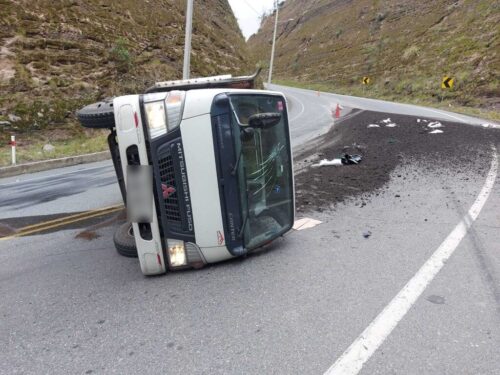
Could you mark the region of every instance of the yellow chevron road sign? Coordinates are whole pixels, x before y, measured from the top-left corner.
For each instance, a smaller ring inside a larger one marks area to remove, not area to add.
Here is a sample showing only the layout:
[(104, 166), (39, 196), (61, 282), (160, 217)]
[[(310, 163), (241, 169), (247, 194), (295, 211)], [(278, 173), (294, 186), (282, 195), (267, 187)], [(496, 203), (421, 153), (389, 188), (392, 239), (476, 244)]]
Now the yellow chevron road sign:
[(449, 89), (453, 88), (454, 82), (454, 78), (452, 77), (446, 76), (444, 77), (443, 77), (441, 85), (442, 89)]

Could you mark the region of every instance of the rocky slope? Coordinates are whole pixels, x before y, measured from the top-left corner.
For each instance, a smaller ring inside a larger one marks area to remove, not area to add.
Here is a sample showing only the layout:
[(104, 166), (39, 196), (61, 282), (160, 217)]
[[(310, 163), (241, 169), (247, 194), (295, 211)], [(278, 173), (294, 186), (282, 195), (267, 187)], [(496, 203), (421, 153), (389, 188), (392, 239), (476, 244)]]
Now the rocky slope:
[[(452, 105), (487, 108), (494, 111), (500, 109), (500, 43), (499, 34), (500, 14), (500, 0), (441, 0), (429, 1), (395, 0), (380, 1), (364, 0), (286, 0), (280, 11), (280, 19), (275, 66), (275, 78), (303, 83), (321, 83), (336, 91), (366, 96), (385, 97), (402, 101), (440, 102), (444, 101)], [(264, 19), (260, 31), (249, 40), (250, 49), (257, 61), (262, 61), (265, 67), (269, 58), (274, 18), (271, 14)], [(455, 88), (449, 92), (441, 89), (441, 80), (446, 74), (455, 78)], [(363, 76), (371, 77), (371, 84), (365, 87), (361, 83)]]
[[(182, 75), (185, 0), (33, 0), (0, 0), (0, 125), (2, 138), (14, 128), (17, 132), (41, 129), (60, 128), (68, 124), (74, 124), (74, 111), (82, 105), (107, 96), (139, 92), (157, 80), (179, 79)], [(245, 43), (227, 0), (197, 0), (195, 4), (192, 64), (192, 76), (199, 76), (229, 73), (248, 73), (254, 69), (248, 65), (248, 57)]]

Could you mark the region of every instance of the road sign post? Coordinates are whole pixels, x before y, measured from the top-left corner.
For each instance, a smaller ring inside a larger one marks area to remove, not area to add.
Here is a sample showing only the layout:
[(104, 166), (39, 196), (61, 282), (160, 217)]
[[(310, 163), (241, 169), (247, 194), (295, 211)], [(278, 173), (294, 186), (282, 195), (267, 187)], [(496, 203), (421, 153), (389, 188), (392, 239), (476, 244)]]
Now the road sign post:
[(370, 77), (366, 76), (364, 76), (362, 81), (363, 85), (369, 85), (371, 80), (370, 81)]

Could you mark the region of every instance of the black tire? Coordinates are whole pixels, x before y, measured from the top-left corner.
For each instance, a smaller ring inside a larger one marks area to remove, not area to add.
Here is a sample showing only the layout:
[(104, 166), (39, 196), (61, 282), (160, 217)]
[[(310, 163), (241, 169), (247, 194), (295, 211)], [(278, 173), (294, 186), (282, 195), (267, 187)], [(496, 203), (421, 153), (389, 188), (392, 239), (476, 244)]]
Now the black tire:
[(123, 256), (128, 257), (138, 257), (137, 250), (131, 224), (127, 222), (119, 226), (115, 232), (113, 237), (115, 247), (118, 253)]
[(95, 103), (87, 106), (77, 111), (77, 116), (82, 126), (87, 128), (100, 129), (113, 129), (115, 126), (114, 112), (113, 107), (113, 103), (112, 99), (111, 99)]

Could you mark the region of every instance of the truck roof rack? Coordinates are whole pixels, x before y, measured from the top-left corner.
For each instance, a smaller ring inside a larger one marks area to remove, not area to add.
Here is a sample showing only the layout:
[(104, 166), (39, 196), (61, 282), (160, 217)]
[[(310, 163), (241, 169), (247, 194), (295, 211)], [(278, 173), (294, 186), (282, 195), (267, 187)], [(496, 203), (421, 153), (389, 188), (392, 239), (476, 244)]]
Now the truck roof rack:
[(261, 71), (260, 67), (253, 75), (245, 76), (233, 77), (230, 75), (223, 75), (208, 77), (188, 79), (189, 80), (180, 80), (157, 82), (146, 90), (146, 93), (166, 92), (173, 90), (188, 90), (195, 89), (218, 88), (230, 88), (251, 89), (255, 88), (255, 80)]

